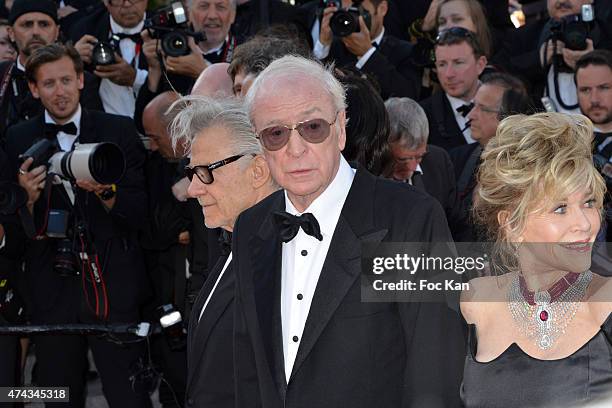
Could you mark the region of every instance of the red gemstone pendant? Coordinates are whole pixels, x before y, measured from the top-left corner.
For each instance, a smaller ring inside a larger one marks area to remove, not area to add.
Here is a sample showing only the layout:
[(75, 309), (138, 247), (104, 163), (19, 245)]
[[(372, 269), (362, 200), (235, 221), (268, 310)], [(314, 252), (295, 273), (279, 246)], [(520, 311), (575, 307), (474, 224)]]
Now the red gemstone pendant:
[(539, 317), (541, 321), (547, 321), (549, 316), (547, 311), (546, 310), (542, 310), (544, 311), (541, 311)]

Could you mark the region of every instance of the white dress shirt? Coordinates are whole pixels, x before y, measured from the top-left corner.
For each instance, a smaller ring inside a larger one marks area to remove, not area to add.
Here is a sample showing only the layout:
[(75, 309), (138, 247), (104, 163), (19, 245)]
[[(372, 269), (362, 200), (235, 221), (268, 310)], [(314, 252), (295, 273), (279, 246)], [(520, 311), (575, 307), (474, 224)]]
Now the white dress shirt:
[(199, 315), (198, 322), (200, 321), (206, 308), (216, 289), (226, 270), (228, 266), (232, 259), (232, 254), (231, 251), (224, 265), (222, 270), (217, 279), (202, 308)]
[(457, 109), (462, 106), (471, 102), (469, 101), (467, 102), (461, 99), (453, 97), (445, 93), (453, 111), (455, 119), (458, 125), (460, 130), (466, 129), (462, 132), (467, 144), (470, 144), (475, 142), (471, 135), (471, 130), (469, 127), (465, 129), (468, 119), (461, 114)]
[[(68, 151), (72, 150), (73, 145), (80, 134), (80, 128), (82, 112), (80, 103), (77, 110), (73, 115), (65, 124), (73, 122), (77, 129), (77, 134), (75, 135), (68, 134), (62, 131), (58, 132), (56, 137), (60, 148), (63, 151)], [(74, 198), (75, 198), (71, 183), (66, 180), (60, 180), (57, 176), (54, 181), (54, 184), (63, 184), (71, 202), (74, 204)], [(53, 118), (49, 114), (47, 110), (45, 110), (45, 123), (57, 124)]]
[[(99, 92), (105, 111), (109, 113), (132, 117), (133, 119), (134, 114), (136, 98), (141, 87), (147, 79), (147, 70), (138, 69), (139, 59), (142, 53), (136, 54), (136, 43), (129, 38), (125, 38), (120, 41), (119, 45), (122, 57), (128, 64), (132, 64), (136, 70), (136, 77), (133, 86), (125, 86), (119, 85), (106, 78), (102, 79), (100, 85)], [(121, 26), (115, 22), (111, 15), (110, 18), (111, 35), (120, 33), (129, 34), (134, 34), (139, 33), (143, 30), (144, 24), (144, 18), (137, 26), (128, 29)]]
[[(574, 105), (578, 104), (577, 92), (573, 73), (559, 72), (557, 75), (559, 90), (559, 92), (563, 101), (566, 105)], [(547, 73), (548, 89), (551, 90), (551, 94), (547, 95), (554, 103), (557, 112), (573, 114), (581, 114), (579, 107), (569, 110), (562, 107), (557, 96), (554, 85), (554, 74), (555, 70), (552, 64)]]
[[(338, 219), (354, 178), (355, 170), (351, 168), (345, 159), (341, 156), (339, 169), (331, 183), (320, 196), (316, 198), (303, 213), (311, 213), (317, 218), (323, 238), (322, 242), (307, 234), (300, 228), (294, 239), (282, 245), (281, 311), (284, 359), (286, 379), (289, 380), (301, 340), (313, 297)], [(286, 212), (295, 215), (301, 215), (296, 209), (285, 192)]]
[(412, 176), (416, 173), (420, 173), (418, 174), (423, 175), (423, 171), (420, 165), (421, 164), (418, 164), (413, 174), (410, 178), (407, 179), (407, 182), (411, 185), (413, 185), (412, 178)]

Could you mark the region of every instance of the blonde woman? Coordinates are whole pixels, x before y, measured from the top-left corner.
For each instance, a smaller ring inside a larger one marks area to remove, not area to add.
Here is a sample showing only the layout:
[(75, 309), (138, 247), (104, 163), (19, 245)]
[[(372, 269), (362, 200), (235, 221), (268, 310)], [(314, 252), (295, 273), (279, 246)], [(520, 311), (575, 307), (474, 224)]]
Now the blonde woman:
[(609, 393), (612, 387), (612, 281), (589, 271), (592, 245), (600, 228), (603, 197), (606, 191), (603, 180), (592, 164), (591, 147), (593, 128), (586, 116), (543, 113), (530, 116), (512, 116), (501, 122), (496, 135), (485, 148), (478, 177), (480, 186), (474, 209), (477, 220), (486, 227), (495, 244), (491, 264), (492, 276), (472, 279), (470, 291), (463, 294), (461, 310), (470, 327), (469, 350), (465, 365), (462, 398), (466, 407), (542, 407), (576, 406)]

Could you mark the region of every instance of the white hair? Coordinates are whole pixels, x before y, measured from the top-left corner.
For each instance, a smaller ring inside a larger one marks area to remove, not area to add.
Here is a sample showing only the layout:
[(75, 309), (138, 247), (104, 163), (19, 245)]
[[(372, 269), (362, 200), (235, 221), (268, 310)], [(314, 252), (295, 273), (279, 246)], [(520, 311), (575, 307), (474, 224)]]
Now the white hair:
[(170, 131), (174, 150), (180, 144), (184, 147), (186, 154), (190, 154), (192, 145), (200, 133), (209, 128), (218, 126), (227, 130), (230, 137), (227, 143), (233, 154), (262, 154), (262, 149), (259, 140), (253, 130), (247, 112), (243, 103), (235, 98), (220, 99), (197, 95), (183, 97), (172, 104), (167, 113), (173, 119), (170, 125)]
[(389, 143), (398, 142), (403, 146), (409, 150), (413, 150), (427, 143), (429, 134), (429, 126), (427, 117), (422, 107), (415, 101), (407, 97), (401, 98), (394, 97), (388, 99), (385, 103), (390, 122), (390, 130)]
[(274, 61), (258, 75), (246, 95), (245, 102), (249, 114), (252, 116), (255, 100), (260, 88), (267, 88), (274, 89), (274, 81), (280, 77), (286, 78), (288, 77), (298, 81), (305, 78), (311, 79), (319, 85), (321, 89), (328, 93), (337, 112), (346, 109), (345, 90), (342, 85), (335, 77), (333, 73), (333, 65), (325, 66), (316, 61), (302, 57), (289, 55), (278, 59)]

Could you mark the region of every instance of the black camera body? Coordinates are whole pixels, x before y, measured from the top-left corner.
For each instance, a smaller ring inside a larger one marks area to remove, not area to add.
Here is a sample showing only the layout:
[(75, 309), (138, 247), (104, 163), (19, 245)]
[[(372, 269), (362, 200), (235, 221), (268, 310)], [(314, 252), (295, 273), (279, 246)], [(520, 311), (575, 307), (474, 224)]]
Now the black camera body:
[(559, 21), (552, 21), (551, 28), (551, 38), (554, 40), (562, 41), (567, 49), (580, 51), (587, 49), (587, 43), (586, 41), (590, 34), (592, 22), (594, 21), (594, 13), (592, 5), (583, 5), (580, 14), (571, 15), (563, 18)]
[(156, 14), (145, 20), (143, 27), (149, 31), (151, 38), (161, 40), (161, 48), (166, 55), (175, 57), (189, 55), (191, 51), (188, 44), (188, 37), (193, 37), (197, 42), (206, 40), (204, 33), (196, 33), (189, 30), (187, 12), (180, 2), (175, 2), (170, 5), (159, 9)]
[(371, 27), (371, 14), (361, 4), (363, 0), (353, 0), (352, 5), (346, 8), (342, 8), (342, 4), (340, 0), (321, 0), (320, 8), (335, 7), (338, 9), (332, 16), (330, 20), (330, 27), (334, 35), (338, 37), (344, 37), (360, 31), (359, 16), (363, 17), (365, 23), (369, 30)]

